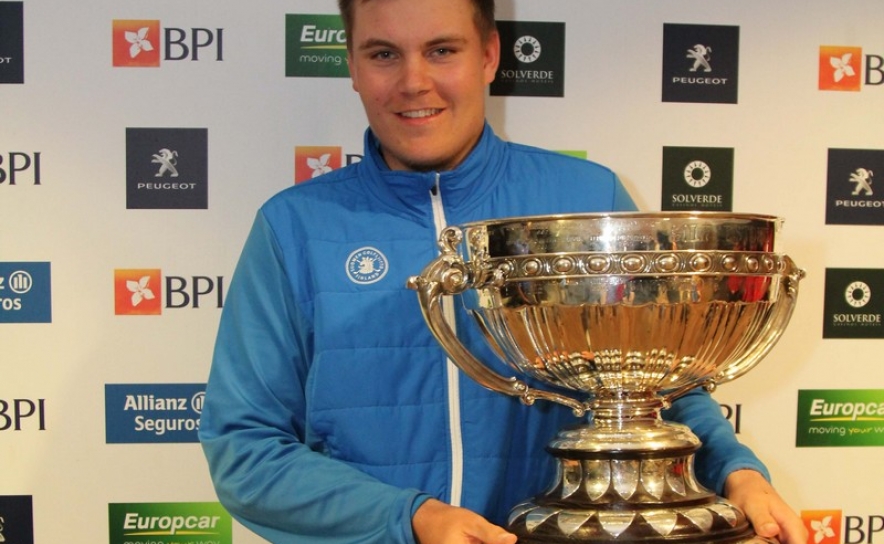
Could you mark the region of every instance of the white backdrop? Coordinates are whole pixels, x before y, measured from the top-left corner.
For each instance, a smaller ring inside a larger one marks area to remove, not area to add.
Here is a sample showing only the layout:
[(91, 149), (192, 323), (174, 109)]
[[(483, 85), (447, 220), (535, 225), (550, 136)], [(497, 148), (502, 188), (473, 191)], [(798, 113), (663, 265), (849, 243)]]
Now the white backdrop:
[[(338, 145), (347, 153), (361, 153), (364, 113), (346, 78), (285, 78), (285, 14), (336, 12), (332, 0), (192, 1), (24, 0), (25, 83), (0, 85), (0, 155), (40, 152), (41, 183), (0, 184), (0, 262), (51, 262), (52, 323), (44, 324), (0, 323), (0, 399), (45, 399), (45, 431), (29, 420), (22, 430), (0, 430), (0, 495), (33, 495), (36, 542), (102, 542), (108, 538), (108, 503), (216, 501), (198, 444), (107, 444), (105, 436), (105, 384), (205, 383), (219, 310), (212, 305), (149, 316), (115, 316), (113, 280), (116, 269), (159, 268), (167, 275), (223, 277), (228, 281), (257, 207), (272, 194), (292, 184), (295, 146)], [(663, 146), (727, 147), (735, 150), (734, 210), (784, 216), (783, 249), (807, 270), (793, 322), (773, 352), (751, 373), (715, 393), (722, 403), (741, 406), (741, 437), (768, 463), (779, 490), (797, 510), (835, 509), (858, 516), (884, 515), (883, 480), (880, 448), (795, 448), (796, 392), (808, 389), (882, 389), (881, 341), (822, 339), (825, 268), (883, 268), (881, 227), (825, 225), (827, 153), (828, 148), (884, 149), (884, 87), (867, 86), (855, 93), (817, 90), (819, 46), (854, 45), (884, 55), (884, 4), (878, 0), (831, 1), (694, 0), (500, 0), (501, 20), (566, 21), (565, 98), (488, 97), (489, 120), (502, 137), (552, 149), (577, 149), (617, 171), (643, 210), (660, 209)], [(207, 128), (209, 156), (208, 210), (126, 210), (126, 128)], [(738, 105), (661, 102), (661, 50), (664, 22), (740, 26), (740, 84)], [(223, 60), (163, 62), (160, 68), (114, 68), (111, 64), (112, 20), (158, 19), (167, 27), (224, 29)], [(262, 541), (237, 525), (234, 541), (245, 543)]]

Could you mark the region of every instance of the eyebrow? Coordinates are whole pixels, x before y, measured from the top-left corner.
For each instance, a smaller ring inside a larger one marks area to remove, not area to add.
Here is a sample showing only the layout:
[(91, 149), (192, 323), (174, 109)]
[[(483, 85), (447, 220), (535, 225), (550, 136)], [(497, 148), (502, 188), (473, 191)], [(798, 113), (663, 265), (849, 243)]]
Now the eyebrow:
[[(362, 51), (382, 47), (380, 48), (400, 49), (394, 42), (378, 38), (369, 38), (358, 46), (358, 50)], [(448, 36), (441, 36), (426, 42), (425, 47), (432, 47), (444, 44), (455, 43), (466, 43), (468, 39), (460, 35), (450, 35)]]

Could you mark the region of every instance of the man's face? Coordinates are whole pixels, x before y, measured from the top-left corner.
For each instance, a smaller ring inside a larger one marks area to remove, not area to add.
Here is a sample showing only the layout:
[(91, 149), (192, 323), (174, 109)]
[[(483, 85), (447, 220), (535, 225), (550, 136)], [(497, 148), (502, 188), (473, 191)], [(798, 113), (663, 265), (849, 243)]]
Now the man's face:
[(474, 8), (470, 0), (357, 0), (354, 7), (352, 46), (348, 59), (354, 89), (360, 94), (371, 128), (380, 141), (386, 163), (393, 170), (449, 170), (457, 166), (475, 145), (483, 130), (485, 90), (494, 77), (499, 58), (499, 38), (495, 33), (484, 43), (474, 20)]

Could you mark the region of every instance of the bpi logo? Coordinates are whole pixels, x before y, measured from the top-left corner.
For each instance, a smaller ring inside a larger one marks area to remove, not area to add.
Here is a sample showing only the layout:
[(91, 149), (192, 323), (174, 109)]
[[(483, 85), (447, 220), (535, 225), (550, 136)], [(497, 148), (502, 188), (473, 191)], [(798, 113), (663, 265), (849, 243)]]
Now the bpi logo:
[(737, 104), (738, 95), (739, 49), (739, 27), (732, 26), (679, 24), (664, 24), (664, 36), (662, 82), (662, 102), (727, 103)]
[[(223, 276), (210, 277), (206, 276), (168, 276), (164, 278), (160, 269), (118, 269), (114, 271), (115, 315), (162, 315), (163, 308), (170, 309), (198, 309), (206, 304), (205, 297), (209, 297), (209, 307), (223, 308), (224, 284)], [(162, 294), (165, 289), (165, 298)]]
[(10, 186), (24, 184), (41, 185), (40, 158), (40, 152), (9, 152), (5, 154), (0, 153), (0, 185), (8, 184)]
[(113, 67), (160, 67), (161, 60), (170, 61), (178, 61), (182, 60), (199, 61), (201, 53), (204, 59), (223, 61), (223, 29), (193, 28), (188, 29), (169, 27), (162, 29), (159, 20), (114, 20), (112, 24)]
[(10, 400), (0, 399), (0, 432), (7, 431), (27, 431), (31, 430), (40, 431), (46, 431), (46, 416), (45, 399), (35, 399), (19, 398)]
[(844, 515), (842, 510), (809, 510), (801, 512), (801, 517), (808, 532), (808, 544), (873, 544), (884, 540), (880, 535), (884, 530), (884, 516), (878, 515), (859, 516), (855, 515)]
[(344, 164), (349, 165), (361, 161), (364, 156), (356, 154), (348, 154), (344, 155), (341, 147), (333, 146), (295, 146), (295, 184), (315, 178), (339, 168)]
[(808, 544), (841, 544), (842, 511), (838, 510), (810, 510), (801, 512), (801, 517), (808, 532)]
[[(819, 90), (857, 92), (861, 91), (863, 85), (876, 86), (884, 84), (884, 56), (868, 54), (863, 57), (863, 51), (861, 47), (847, 46), (821, 46), (819, 53)], [(863, 60), (865, 60), (865, 70), (863, 70)]]
[(726, 420), (732, 424), (735, 434), (741, 434), (742, 420), (742, 404), (720, 404), (720, 406), (722, 413)]

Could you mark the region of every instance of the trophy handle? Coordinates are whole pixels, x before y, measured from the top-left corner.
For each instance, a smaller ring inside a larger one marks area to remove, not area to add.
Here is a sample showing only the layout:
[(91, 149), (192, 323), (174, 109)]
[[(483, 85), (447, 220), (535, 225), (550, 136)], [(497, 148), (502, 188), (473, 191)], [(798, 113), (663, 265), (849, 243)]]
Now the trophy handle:
[(462, 231), (454, 226), (444, 229), (439, 242), (442, 252), (417, 276), (408, 278), (407, 287), (417, 292), (421, 310), (430, 330), (447, 353), (454, 364), (480, 385), (495, 392), (517, 397), (526, 405), (531, 405), (539, 398), (568, 406), (578, 418), (582, 416), (589, 410), (585, 404), (565, 396), (531, 387), (515, 377), (506, 378), (490, 369), (473, 355), (460, 341), (445, 319), (442, 302), (444, 296), (459, 295), (474, 285), (475, 279), (473, 274), (455, 249), (462, 239)]

